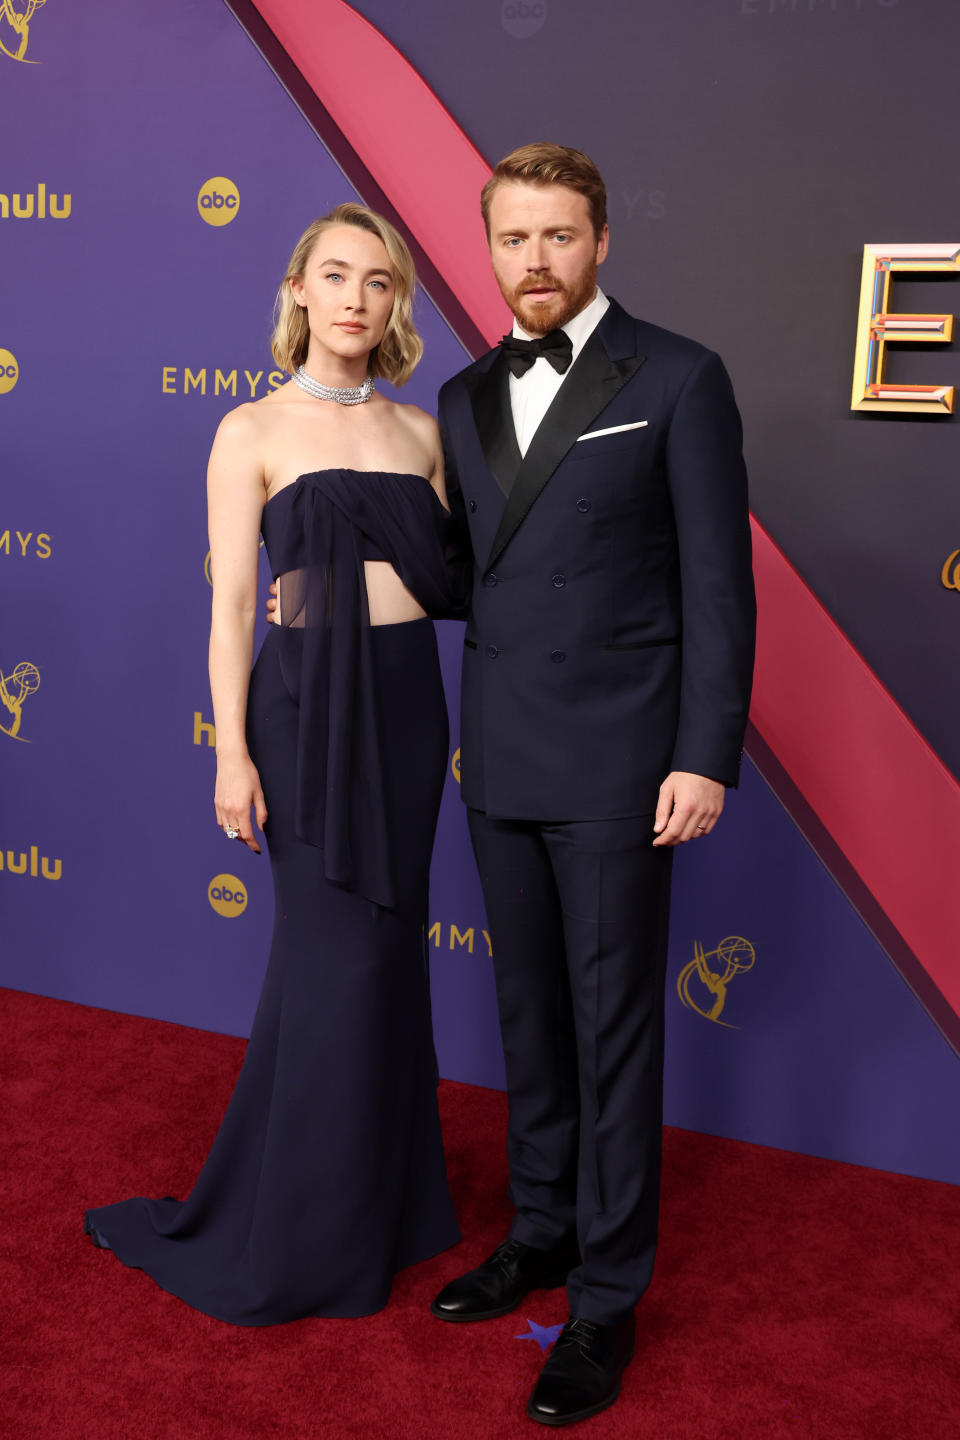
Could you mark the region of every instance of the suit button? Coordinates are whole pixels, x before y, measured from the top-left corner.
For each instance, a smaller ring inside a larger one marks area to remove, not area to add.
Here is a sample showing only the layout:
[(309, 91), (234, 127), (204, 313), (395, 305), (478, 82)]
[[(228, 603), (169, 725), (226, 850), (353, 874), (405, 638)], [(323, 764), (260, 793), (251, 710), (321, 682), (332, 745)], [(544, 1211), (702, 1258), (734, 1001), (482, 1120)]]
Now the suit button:
[(491, 588), (496, 586), (498, 582), (498, 579), (495, 573), (491, 572), (484, 577), (484, 583), (486, 586)]
[(472, 513), (476, 513), (478, 506), (476, 500), (470, 498), (469, 502), (469, 508)]
[(566, 658), (566, 653), (560, 650), (556, 650), (551, 653), (551, 659), (553, 663), (559, 664), (564, 662)]
[[(591, 507), (591, 503), (589, 499), (585, 498), (581, 498), (577, 500), (576, 505), (577, 510), (581, 513), (587, 513)], [(471, 502), (472, 507), (474, 502)]]
[(499, 652), (498, 647), (492, 644), (487, 646), (486, 650), (486, 654), (489, 659), (497, 658)]
[(552, 576), (552, 583), (555, 588), (563, 588), (566, 583), (566, 579), (564, 575), (558, 572)]

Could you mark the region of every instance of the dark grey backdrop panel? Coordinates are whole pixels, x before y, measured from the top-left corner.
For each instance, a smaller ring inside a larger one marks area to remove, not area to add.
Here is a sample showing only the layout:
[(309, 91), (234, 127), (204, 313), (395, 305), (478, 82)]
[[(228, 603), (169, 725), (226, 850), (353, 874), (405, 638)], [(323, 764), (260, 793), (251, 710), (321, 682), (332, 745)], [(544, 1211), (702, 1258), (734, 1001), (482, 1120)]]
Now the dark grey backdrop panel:
[[(426, 78), (491, 164), (520, 142), (548, 137), (586, 149), (608, 179), (612, 243), (602, 282), (634, 313), (700, 339), (724, 354), (745, 416), (754, 511), (952, 771), (960, 776), (960, 595), (940, 584), (942, 563), (960, 544), (957, 419), (876, 418), (848, 411), (863, 243), (958, 241), (960, 146), (955, 103), (960, 7), (951, 0), (579, 0), (494, 0), (470, 7), (418, 0), (416, 24), (387, 0), (357, 0), (356, 8), (388, 34)], [(890, 378), (960, 384), (960, 344), (895, 356)], [(960, 278), (893, 284), (896, 308), (960, 312)]]

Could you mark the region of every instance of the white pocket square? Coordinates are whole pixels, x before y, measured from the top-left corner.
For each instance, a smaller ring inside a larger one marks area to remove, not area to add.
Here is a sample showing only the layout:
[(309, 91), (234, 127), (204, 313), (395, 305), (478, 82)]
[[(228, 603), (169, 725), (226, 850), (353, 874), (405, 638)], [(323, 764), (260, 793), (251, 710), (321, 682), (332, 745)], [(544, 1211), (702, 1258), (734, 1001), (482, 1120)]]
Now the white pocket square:
[(647, 426), (648, 420), (642, 420), (640, 421), (606, 428), (584, 433), (578, 439), (578, 443), (581, 441), (628, 431)]

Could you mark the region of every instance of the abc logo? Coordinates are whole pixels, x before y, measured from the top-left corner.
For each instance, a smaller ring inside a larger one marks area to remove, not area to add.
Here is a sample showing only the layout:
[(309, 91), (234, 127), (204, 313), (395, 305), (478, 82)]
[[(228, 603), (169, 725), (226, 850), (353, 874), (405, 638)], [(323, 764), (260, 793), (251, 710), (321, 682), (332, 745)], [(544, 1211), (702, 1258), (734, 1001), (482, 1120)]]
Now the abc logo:
[(501, 11), (502, 26), (506, 32), (516, 38), (526, 38), (538, 32), (545, 23), (547, 16), (547, 0), (503, 0)]
[(15, 386), (19, 377), (19, 368), (15, 358), (9, 350), (0, 348), (0, 394), (6, 393), (12, 390)]
[(212, 587), (213, 583), (212, 576), (212, 562), (211, 551), (208, 549), (204, 561), (204, 574), (208, 584)]
[(242, 914), (247, 904), (247, 894), (241, 881), (233, 875), (224, 873), (214, 877), (208, 888), (208, 899), (216, 913), (226, 918), (234, 918)]
[(461, 751), (459, 746), (454, 752), (451, 759), (451, 771), (457, 783), (461, 784)]
[(235, 184), (226, 177), (218, 176), (205, 181), (199, 192), (197, 202), (199, 214), (204, 221), (211, 226), (220, 227), (227, 225), (235, 218), (239, 207), (239, 193)]

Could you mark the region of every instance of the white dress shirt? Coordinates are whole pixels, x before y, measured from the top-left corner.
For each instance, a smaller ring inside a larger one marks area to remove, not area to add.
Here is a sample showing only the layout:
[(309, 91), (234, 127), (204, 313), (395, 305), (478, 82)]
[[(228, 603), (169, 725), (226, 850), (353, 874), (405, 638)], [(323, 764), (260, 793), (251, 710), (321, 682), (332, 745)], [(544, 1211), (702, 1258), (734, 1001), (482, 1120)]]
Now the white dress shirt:
[[(570, 369), (560, 375), (545, 357), (539, 355), (530, 368), (521, 376), (510, 375), (509, 382), (511, 405), (517, 441), (521, 455), (525, 455), (536, 431)], [(561, 328), (569, 337), (572, 343), (572, 365), (609, 306), (609, 299), (598, 288), (591, 302)], [(538, 338), (525, 331), (515, 318), (512, 333), (516, 337), (528, 340)]]

